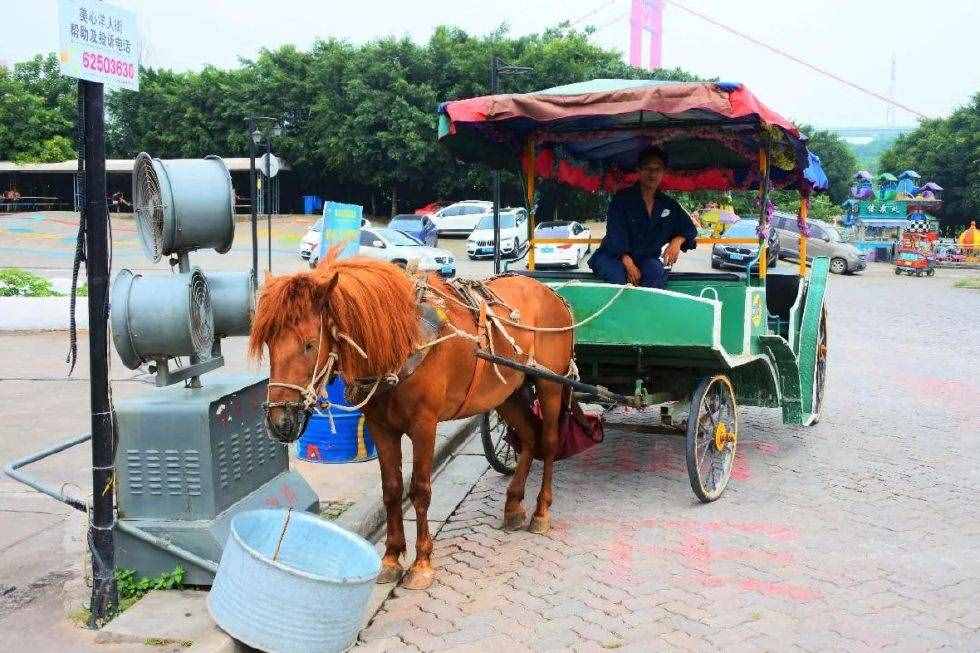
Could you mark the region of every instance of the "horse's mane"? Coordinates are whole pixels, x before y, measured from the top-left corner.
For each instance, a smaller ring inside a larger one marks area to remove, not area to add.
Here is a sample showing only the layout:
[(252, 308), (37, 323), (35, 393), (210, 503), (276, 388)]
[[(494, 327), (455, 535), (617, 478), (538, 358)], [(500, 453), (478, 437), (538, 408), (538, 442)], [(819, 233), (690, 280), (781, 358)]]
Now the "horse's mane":
[[(298, 321), (307, 316), (323, 315), (325, 333), (339, 357), (339, 366), (345, 381), (376, 377), (391, 372), (397, 372), (414, 352), (420, 336), (420, 310), (416, 301), (414, 283), (404, 271), (393, 264), (365, 257), (337, 260), (333, 251), (315, 270), (269, 279), (264, 285), (253, 320), (249, 344), (249, 354), (256, 358), (261, 356), (263, 344), (272, 343), (286, 331), (296, 329)], [(328, 330), (331, 326), (350, 337), (367, 355), (366, 360), (348, 343), (341, 339), (333, 338)]]

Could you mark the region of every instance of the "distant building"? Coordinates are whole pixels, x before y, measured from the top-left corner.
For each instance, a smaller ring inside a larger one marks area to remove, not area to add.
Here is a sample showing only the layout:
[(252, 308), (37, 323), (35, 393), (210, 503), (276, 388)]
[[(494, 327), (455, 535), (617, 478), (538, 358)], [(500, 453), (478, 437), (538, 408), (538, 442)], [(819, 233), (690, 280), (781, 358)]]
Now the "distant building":
[[(38, 163), (22, 164), (0, 160), (0, 196), (9, 189), (16, 189), (21, 197), (15, 204), (6, 203), (0, 198), (0, 212), (24, 210), (79, 210), (79, 181), (77, 159), (53, 163)], [(298, 191), (293, 186), (291, 167), (281, 159), (280, 173), (271, 179), (270, 187), (272, 194), (270, 205), (271, 213), (280, 213), (281, 206), (287, 212), (298, 212), (300, 199)], [(250, 213), (249, 175), (250, 163), (248, 157), (229, 157), (222, 159), (230, 171), (236, 196), (235, 209), (237, 213)], [(120, 192), (127, 202), (132, 202), (132, 184), (131, 177), (134, 159), (106, 159), (108, 197)], [(260, 191), (258, 205), (259, 213), (266, 213)], [(286, 202), (281, 202), (282, 197), (288, 198)], [(260, 170), (258, 176), (262, 180)]]

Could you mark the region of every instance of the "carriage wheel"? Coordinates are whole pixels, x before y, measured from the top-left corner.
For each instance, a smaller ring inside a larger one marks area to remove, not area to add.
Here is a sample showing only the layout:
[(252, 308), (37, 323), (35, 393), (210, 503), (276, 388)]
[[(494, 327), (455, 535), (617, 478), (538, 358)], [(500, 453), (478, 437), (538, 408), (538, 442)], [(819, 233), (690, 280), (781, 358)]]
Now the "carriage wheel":
[(738, 433), (738, 418), (734, 391), (728, 376), (716, 375), (705, 379), (700, 383), (693, 396), (687, 430), (686, 443), (687, 470), (693, 491), (700, 501), (707, 503), (715, 500), (724, 492), (730, 477), (736, 449)]
[(816, 359), (814, 368), (813, 391), (811, 410), (813, 417), (810, 425), (817, 424), (823, 406), (825, 389), (828, 347), (826, 308), (822, 312), (818, 332), (816, 347)]
[(481, 436), (485, 457), (493, 469), (504, 475), (512, 475), (517, 468), (518, 453), (510, 444), (505, 437), (508, 427), (506, 423), (500, 418), (496, 411), (492, 411), (483, 415), (481, 423)]

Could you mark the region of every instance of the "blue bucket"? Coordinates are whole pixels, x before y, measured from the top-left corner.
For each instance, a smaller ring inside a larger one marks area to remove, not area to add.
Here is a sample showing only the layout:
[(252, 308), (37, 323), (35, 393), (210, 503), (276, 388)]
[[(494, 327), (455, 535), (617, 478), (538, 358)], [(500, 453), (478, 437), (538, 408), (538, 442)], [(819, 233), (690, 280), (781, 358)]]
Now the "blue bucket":
[(338, 652), (346, 650), (356, 637), (380, 569), (380, 557), (370, 543), (334, 524), (305, 512), (277, 510), (244, 511), (234, 517), (207, 603), (211, 616), (221, 628), (247, 645), (266, 651), (301, 652), (311, 651)]
[[(351, 412), (337, 410), (330, 408), (330, 415), (315, 414), (311, 416), (308, 426), (297, 443), (297, 456), (303, 460), (320, 463), (338, 463), (361, 462), (372, 460), (377, 457), (377, 448), (367, 428), (363, 414), (359, 411)], [(327, 399), (333, 404), (347, 405), (344, 396), (345, 385), (339, 377), (327, 387)], [(331, 418), (335, 429), (331, 431)]]

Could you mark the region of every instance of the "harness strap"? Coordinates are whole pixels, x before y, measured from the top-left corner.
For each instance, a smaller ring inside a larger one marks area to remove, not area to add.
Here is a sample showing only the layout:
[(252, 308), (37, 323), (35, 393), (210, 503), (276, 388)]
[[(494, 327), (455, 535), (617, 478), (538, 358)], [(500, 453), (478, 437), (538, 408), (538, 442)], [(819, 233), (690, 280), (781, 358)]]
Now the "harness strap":
[[(480, 377), (486, 364), (486, 360), (475, 356), (476, 360), (472, 376), (467, 390), (462, 401), (455, 412), (451, 419), (457, 419), (462, 413), (474, 394)], [(477, 338), (483, 336), (486, 331), (487, 323), (487, 302), (480, 302), (479, 315), (477, 326)]]

